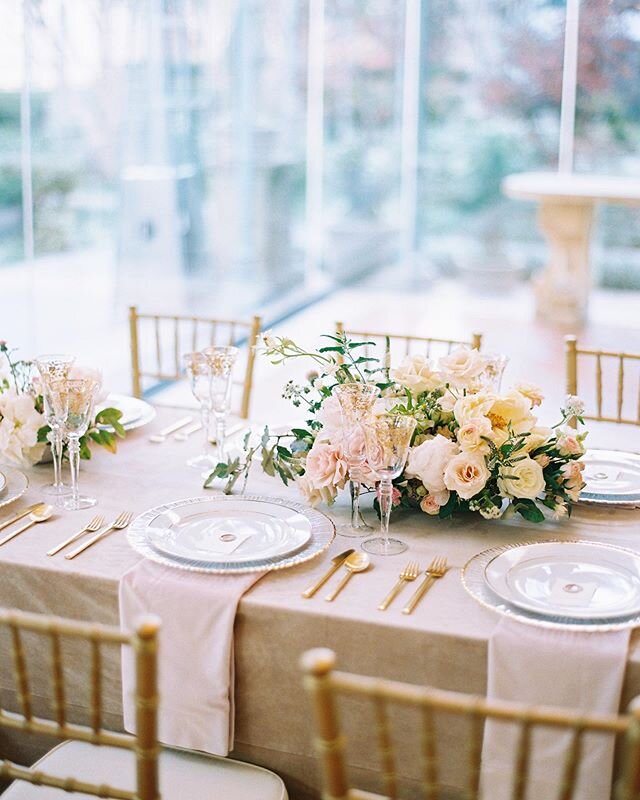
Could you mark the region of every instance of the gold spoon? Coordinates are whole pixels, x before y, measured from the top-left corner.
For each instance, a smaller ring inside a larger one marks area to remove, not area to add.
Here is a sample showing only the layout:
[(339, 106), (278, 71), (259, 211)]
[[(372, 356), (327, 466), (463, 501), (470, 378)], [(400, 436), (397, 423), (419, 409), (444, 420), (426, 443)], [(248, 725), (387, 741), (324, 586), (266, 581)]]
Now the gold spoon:
[(334, 591), (324, 599), (329, 602), (333, 601), (346, 585), (355, 573), (366, 571), (370, 565), (370, 560), (368, 554), (357, 551), (347, 557), (343, 564), (347, 570), (347, 574), (343, 578)]
[(29, 521), (0, 540), (0, 545), (4, 544), (28, 529), (35, 524), (47, 521), (53, 514), (53, 507), (50, 505), (46, 505), (41, 508), (32, 512), (29, 516)]

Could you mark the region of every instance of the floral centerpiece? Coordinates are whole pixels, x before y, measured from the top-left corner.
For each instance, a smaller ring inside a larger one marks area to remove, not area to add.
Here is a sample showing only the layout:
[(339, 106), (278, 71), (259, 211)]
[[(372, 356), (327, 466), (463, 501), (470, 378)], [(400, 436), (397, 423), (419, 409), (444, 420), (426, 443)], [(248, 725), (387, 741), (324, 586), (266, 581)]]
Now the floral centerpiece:
[[(33, 369), (32, 361), (16, 359), (5, 341), (0, 341), (0, 462), (24, 468), (38, 463), (43, 457), (50, 431), (44, 415), (44, 403), (38, 379), (32, 377)], [(120, 423), (122, 412), (114, 408), (105, 408), (96, 415), (88, 431), (80, 440), (81, 448), (80, 454), (83, 459), (91, 458), (90, 446), (92, 442), (115, 453), (117, 449), (117, 438), (123, 438), (126, 432)], [(81, 367), (72, 367), (70, 377), (85, 377), (90, 374), (101, 382), (99, 372)], [(109, 425), (113, 431), (105, 430), (101, 425)]]
[[(566, 426), (575, 418), (582, 424), (583, 405), (577, 397), (568, 397), (559, 423), (552, 428), (539, 425), (535, 411), (544, 399), (538, 387), (522, 383), (505, 392), (499, 392), (488, 365), (488, 359), (476, 350), (460, 348), (434, 362), (421, 355), (409, 355), (395, 367), (390, 366), (389, 342), (381, 358), (361, 355), (362, 349), (375, 343), (351, 341), (343, 336), (329, 336), (330, 343), (316, 351), (306, 351), (289, 338), (264, 334), (264, 350), (275, 365), (297, 358), (310, 358), (315, 367), (303, 385), (288, 381), (283, 396), (307, 411), (306, 425), (273, 437), (266, 427), (259, 444), (252, 444), (250, 435), (245, 438), (243, 454), (217, 466), (204, 484), (209, 486), (215, 478), (226, 478), (228, 491), (240, 476), (246, 476), (254, 455), (260, 451), (264, 472), (278, 476), (286, 483), (294, 480), (311, 503), (332, 503), (349, 478), (343, 447), (345, 435), (340, 407), (332, 389), (338, 384), (353, 381), (375, 383), (381, 393), (373, 414), (390, 412), (413, 417), (417, 421), (405, 470), (394, 482), (393, 505), (416, 509), (444, 519), (467, 509), (488, 519), (501, 517), (509, 508), (533, 523), (545, 520), (544, 508), (557, 519), (569, 514), (584, 485), (582, 477), (585, 434)], [(375, 489), (376, 477), (364, 464), (364, 484)]]

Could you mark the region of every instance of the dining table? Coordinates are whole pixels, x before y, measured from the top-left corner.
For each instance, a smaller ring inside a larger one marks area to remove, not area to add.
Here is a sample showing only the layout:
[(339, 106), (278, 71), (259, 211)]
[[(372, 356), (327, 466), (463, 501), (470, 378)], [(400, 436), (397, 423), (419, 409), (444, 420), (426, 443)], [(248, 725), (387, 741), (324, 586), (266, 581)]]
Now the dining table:
[[(303, 591), (326, 571), (332, 557), (351, 547), (357, 549), (362, 540), (339, 535), (347, 527), (350, 511), (345, 491), (334, 506), (324, 510), (339, 531), (327, 551), (303, 564), (266, 574), (242, 597), (235, 620), (235, 744), (231, 756), (270, 768), (283, 777), (292, 800), (320, 797), (320, 777), (314, 755), (310, 715), (299, 663), (302, 653), (313, 647), (329, 647), (337, 653), (339, 669), (407, 682), (484, 695), (487, 687), (487, 645), (500, 617), (474, 600), (461, 583), (461, 569), (478, 552), (517, 541), (591, 540), (637, 549), (640, 541), (640, 510), (577, 505), (569, 519), (532, 524), (515, 515), (493, 521), (469, 514), (444, 521), (419, 512), (393, 511), (392, 531), (409, 545), (409, 552), (394, 556), (371, 556), (373, 568), (355, 576), (334, 602), (325, 601), (331, 583), (310, 599), (302, 598)], [(207, 496), (221, 491), (221, 485), (205, 490), (200, 474), (185, 464), (201, 446), (197, 435), (181, 442), (170, 436), (162, 443), (149, 442), (149, 436), (184, 415), (184, 409), (162, 407), (151, 424), (129, 433), (114, 455), (101, 450), (81, 465), (81, 489), (99, 500), (95, 509), (80, 511), (55, 510), (54, 516), (0, 547), (0, 606), (100, 623), (119, 624), (118, 593), (120, 578), (142, 558), (128, 543), (126, 531), (116, 531), (73, 560), (46, 553), (99, 512), (109, 521), (123, 511), (139, 514), (150, 508), (180, 498)], [(367, 733), (372, 727), (372, 711), (361, 701), (341, 702), (340, 709), (349, 742), (349, 764), (352, 775), (364, 789), (379, 789), (376, 776), (380, 763)], [(449, 568), (410, 615), (401, 611), (410, 590), (383, 612), (377, 608), (409, 561), (417, 561), (422, 571), (438, 556), (446, 557)], [(88, 654), (72, 643), (64, 668), (74, 719), (88, 719), (90, 675)], [(397, 756), (409, 796), (418, 796), (420, 775), (418, 726), (397, 725)], [(119, 649), (105, 654), (104, 715), (109, 728), (122, 729), (122, 697)], [(459, 784), (460, 743), (465, 731), (453, 722), (442, 728), (443, 782), (454, 787)], [(256, 464), (249, 477), (246, 495), (303, 501), (298, 490), (264, 474)], [(45, 498), (41, 489), (51, 478), (51, 465), (41, 464), (28, 471), (30, 486), (22, 499), (0, 511), (0, 523), (14, 512)], [(631, 637), (621, 702), (622, 709), (640, 692), (640, 642), (635, 630)], [(32, 663), (31, 687), (36, 711), (45, 712), (50, 694), (46, 657)], [(0, 733), (0, 749), (29, 759), (38, 747), (51, 747), (51, 742), (29, 743), (20, 732)], [(11, 707), (20, 708), (8, 658), (0, 662), (0, 691)], [(370, 494), (363, 498), (364, 515), (372, 527), (378, 526)], [(207, 607), (193, 607), (194, 618), (208, 613)]]

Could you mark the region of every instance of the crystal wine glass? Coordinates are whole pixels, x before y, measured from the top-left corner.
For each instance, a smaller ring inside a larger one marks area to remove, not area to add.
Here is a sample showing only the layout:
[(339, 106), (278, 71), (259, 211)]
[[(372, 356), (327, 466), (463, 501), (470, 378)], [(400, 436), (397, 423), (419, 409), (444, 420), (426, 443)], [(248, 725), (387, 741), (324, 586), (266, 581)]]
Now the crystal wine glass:
[(211, 346), (202, 351), (209, 364), (211, 372), (211, 400), (215, 423), (215, 438), (217, 449), (218, 460), (222, 461), (226, 458), (225, 445), (227, 420), (230, 408), (232, 384), (232, 370), (238, 355), (239, 349), (233, 346)]
[(362, 468), (366, 459), (366, 451), (364, 445), (363, 421), (369, 416), (380, 390), (375, 385), (359, 383), (344, 383), (334, 387), (333, 392), (339, 401), (342, 414), (343, 426), (343, 444), (345, 457), (349, 468), (351, 503), (351, 527), (346, 531), (340, 531), (343, 536), (364, 536), (371, 529), (362, 516), (359, 502), (361, 486)]
[(71, 478), (71, 495), (63, 500), (63, 507), (70, 510), (78, 510), (94, 506), (98, 502), (95, 498), (79, 494), (80, 438), (85, 434), (91, 421), (95, 399), (100, 385), (91, 378), (73, 379), (50, 381), (49, 387), (50, 397), (57, 418), (61, 421), (64, 433), (67, 436)]
[(370, 553), (380, 555), (393, 555), (401, 553), (407, 549), (407, 544), (398, 539), (390, 538), (388, 533), (393, 491), (392, 481), (402, 473), (409, 453), (410, 443), (416, 424), (415, 419), (411, 417), (389, 414), (370, 418), (364, 427), (368, 461), (370, 466), (377, 474), (380, 480), (379, 494), (380, 512), (380, 526), (381, 536), (366, 540), (362, 545), (362, 549)]
[(484, 355), (485, 365), (483, 370), (480, 374), (479, 378), (482, 388), (488, 389), (496, 392), (500, 391), (504, 371), (510, 359), (502, 353), (497, 355)]
[(203, 435), (203, 448), (201, 454), (192, 458), (187, 461), (188, 466), (202, 471), (214, 469), (218, 461), (211, 449), (210, 440), (210, 421), (212, 405), (211, 367), (207, 358), (200, 352), (185, 354), (184, 359), (185, 369), (190, 381), (191, 389), (194, 396), (199, 402)]
[(57, 417), (50, 397), (49, 386), (52, 381), (62, 380), (67, 378), (75, 360), (75, 356), (60, 354), (49, 354), (36, 357), (35, 362), (42, 384), (45, 417), (51, 430), (49, 437), (53, 457), (54, 473), (53, 483), (44, 487), (42, 491), (48, 495), (53, 495), (58, 498), (69, 494), (69, 488), (63, 484), (61, 473), (61, 467), (64, 435), (61, 422)]

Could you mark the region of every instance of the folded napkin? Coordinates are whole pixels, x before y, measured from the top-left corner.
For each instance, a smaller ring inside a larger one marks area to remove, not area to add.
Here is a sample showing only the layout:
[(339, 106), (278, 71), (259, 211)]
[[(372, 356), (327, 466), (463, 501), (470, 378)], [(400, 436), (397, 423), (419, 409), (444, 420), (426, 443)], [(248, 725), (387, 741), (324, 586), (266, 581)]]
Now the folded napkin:
[[(587, 712), (618, 713), (631, 631), (597, 632), (556, 630), (536, 627), (503, 617), (489, 641), (487, 698), (559, 707)], [(482, 757), (482, 795), (485, 800), (503, 800), (511, 796), (517, 727), (503, 723), (487, 722)], [(550, 728), (540, 728), (532, 737), (532, 750), (526, 799), (533, 800), (557, 796), (563, 760), (570, 734)], [(608, 800), (611, 795), (614, 743), (612, 736), (590, 734), (585, 737), (576, 800)]]
[[(152, 613), (159, 617), (162, 623), (159, 639), (159, 689), (160, 693), (159, 738), (165, 744), (226, 756), (233, 747), (234, 731), (234, 662), (233, 629), (237, 607), (241, 597), (264, 573), (233, 575), (208, 575), (188, 572), (163, 566), (144, 559), (121, 578), (119, 589), (120, 621), (123, 629), (132, 630), (139, 615)], [(135, 671), (132, 653), (126, 647), (122, 664), (124, 722), (126, 730), (135, 731), (135, 710), (134, 701)]]

